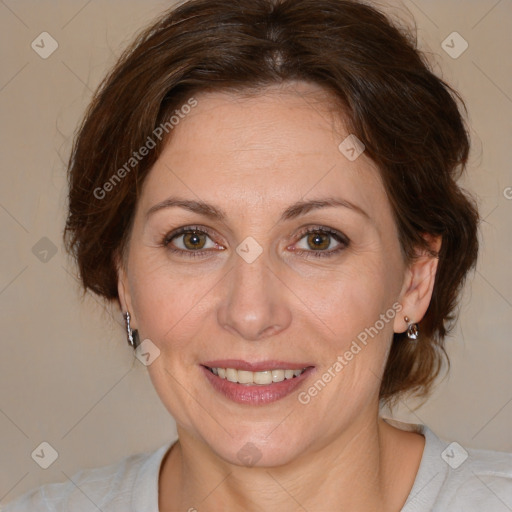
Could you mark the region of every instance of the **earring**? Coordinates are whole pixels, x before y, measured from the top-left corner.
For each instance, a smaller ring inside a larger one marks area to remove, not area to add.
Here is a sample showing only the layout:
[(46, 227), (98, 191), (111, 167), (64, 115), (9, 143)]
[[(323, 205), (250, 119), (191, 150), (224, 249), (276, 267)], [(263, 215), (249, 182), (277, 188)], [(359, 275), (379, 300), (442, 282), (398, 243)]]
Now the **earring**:
[(134, 349), (136, 349), (140, 343), (138, 332), (137, 330), (132, 330), (131, 326), (130, 325), (130, 317), (131, 319), (129, 312), (127, 311), (124, 315), (126, 326), (127, 332), (127, 336), (128, 344)]
[(406, 316), (403, 318), (408, 325), (407, 330), (407, 335), (410, 340), (414, 340), (418, 339), (419, 335), (419, 331), (418, 324), (416, 323), (409, 323), (410, 319)]

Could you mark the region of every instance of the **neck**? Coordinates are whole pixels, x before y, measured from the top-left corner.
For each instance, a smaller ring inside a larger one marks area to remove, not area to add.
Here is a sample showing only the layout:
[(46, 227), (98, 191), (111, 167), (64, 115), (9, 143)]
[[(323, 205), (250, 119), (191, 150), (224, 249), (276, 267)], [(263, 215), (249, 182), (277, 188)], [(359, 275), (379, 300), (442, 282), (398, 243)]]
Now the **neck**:
[(422, 454), (424, 441), (422, 436), (400, 431), (377, 417), (364, 421), (359, 421), (327, 441), (322, 447), (308, 450), (299, 458), (288, 464), (276, 467), (244, 467), (231, 464), (218, 457), (205, 443), (178, 427), (179, 441), (164, 462), (160, 476), (160, 512), (175, 510), (210, 512), (221, 510), (230, 511), (244, 510), (258, 512), (262, 510), (279, 510), (285, 512), (329, 510), (378, 511), (400, 511), (412, 487)]

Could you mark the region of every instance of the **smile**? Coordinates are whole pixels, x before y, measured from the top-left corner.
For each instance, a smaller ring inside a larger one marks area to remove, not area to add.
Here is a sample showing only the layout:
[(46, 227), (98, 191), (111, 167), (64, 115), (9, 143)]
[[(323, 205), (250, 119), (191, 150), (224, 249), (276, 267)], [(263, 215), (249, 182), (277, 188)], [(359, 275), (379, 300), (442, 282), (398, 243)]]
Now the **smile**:
[(306, 369), (306, 368), (294, 370), (288, 369), (265, 370), (256, 372), (244, 370), (239, 370), (232, 368), (225, 368), (216, 367), (208, 369), (215, 375), (234, 383), (238, 383), (244, 385), (267, 385), (281, 382), (287, 379), (292, 379), (301, 375)]
[(255, 364), (237, 360), (226, 360), (222, 361), (214, 361), (199, 365), (211, 387), (223, 397), (240, 404), (255, 405), (262, 405), (271, 403), (290, 395), (315, 371), (315, 367), (306, 363), (300, 364), (288, 363), (280, 361), (268, 361)]

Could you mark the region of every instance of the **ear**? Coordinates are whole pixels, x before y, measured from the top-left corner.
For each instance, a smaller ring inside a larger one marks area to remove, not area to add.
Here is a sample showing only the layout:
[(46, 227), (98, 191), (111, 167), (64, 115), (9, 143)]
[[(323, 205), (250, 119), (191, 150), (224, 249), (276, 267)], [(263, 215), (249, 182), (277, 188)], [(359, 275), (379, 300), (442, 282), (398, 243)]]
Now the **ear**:
[[(406, 332), (409, 323), (419, 323), (424, 316), (427, 310), (431, 300), (434, 287), (436, 272), (437, 272), (438, 258), (423, 249), (416, 256), (408, 267), (405, 273), (405, 277), (399, 299), (399, 302), (403, 308), (400, 315), (396, 315), (394, 323), (394, 331), (397, 333)], [(426, 239), (431, 250), (438, 254), (441, 247), (442, 240), (441, 236), (426, 235), (422, 236)], [(404, 321), (406, 316), (409, 318), (409, 322)]]
[(135, 314), (132, 305), (129, 284), (125, 265), (122, 256), (116, 255), (115, 258), (118, 279), (117, 288), (118, 286), (119, 303), (123, 314), (128, 311), (130, 313), (131, 321), (130, 319), (131, 326), (135, 329), (137, 324)]

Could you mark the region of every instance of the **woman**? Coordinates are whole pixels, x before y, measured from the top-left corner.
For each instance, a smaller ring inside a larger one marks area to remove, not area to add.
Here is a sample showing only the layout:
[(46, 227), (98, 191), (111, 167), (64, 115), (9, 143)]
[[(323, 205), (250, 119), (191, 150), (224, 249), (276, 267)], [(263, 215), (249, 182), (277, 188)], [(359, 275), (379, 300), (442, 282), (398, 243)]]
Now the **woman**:
[(380, 406), (394, 403), (407, 393), (426, 397), (444, 362), (443, 340), (450, 330), (462, 283), (476, 262), (478, 214), (472, 199), (455, 183), (467, 161), (469, 143), (455, 93), (430, 71), (411, 39), (376, 10), (359, 2), (343, 0), (192, 0), (165, 14), (132, 44), (100, 87), (77, 134), (69, 166), (69, 213), (65, 234), (70, 252), (75, 256), (85, 289), (118, 303), (126, 323), (128, 342), (148, 370), (158, 395), (177, 422), (179, 440), (152, 453), (133, 456), (109, 467), (79, 472), (70, 483), (44, 486), (12, 503), (5, 510), (199, 511), (324, 510), (379, 511), (504, 511), (512, 508), (512, 454), (466, 449), (443, 442), (427, 426), (399, 424), (379, 416)]

